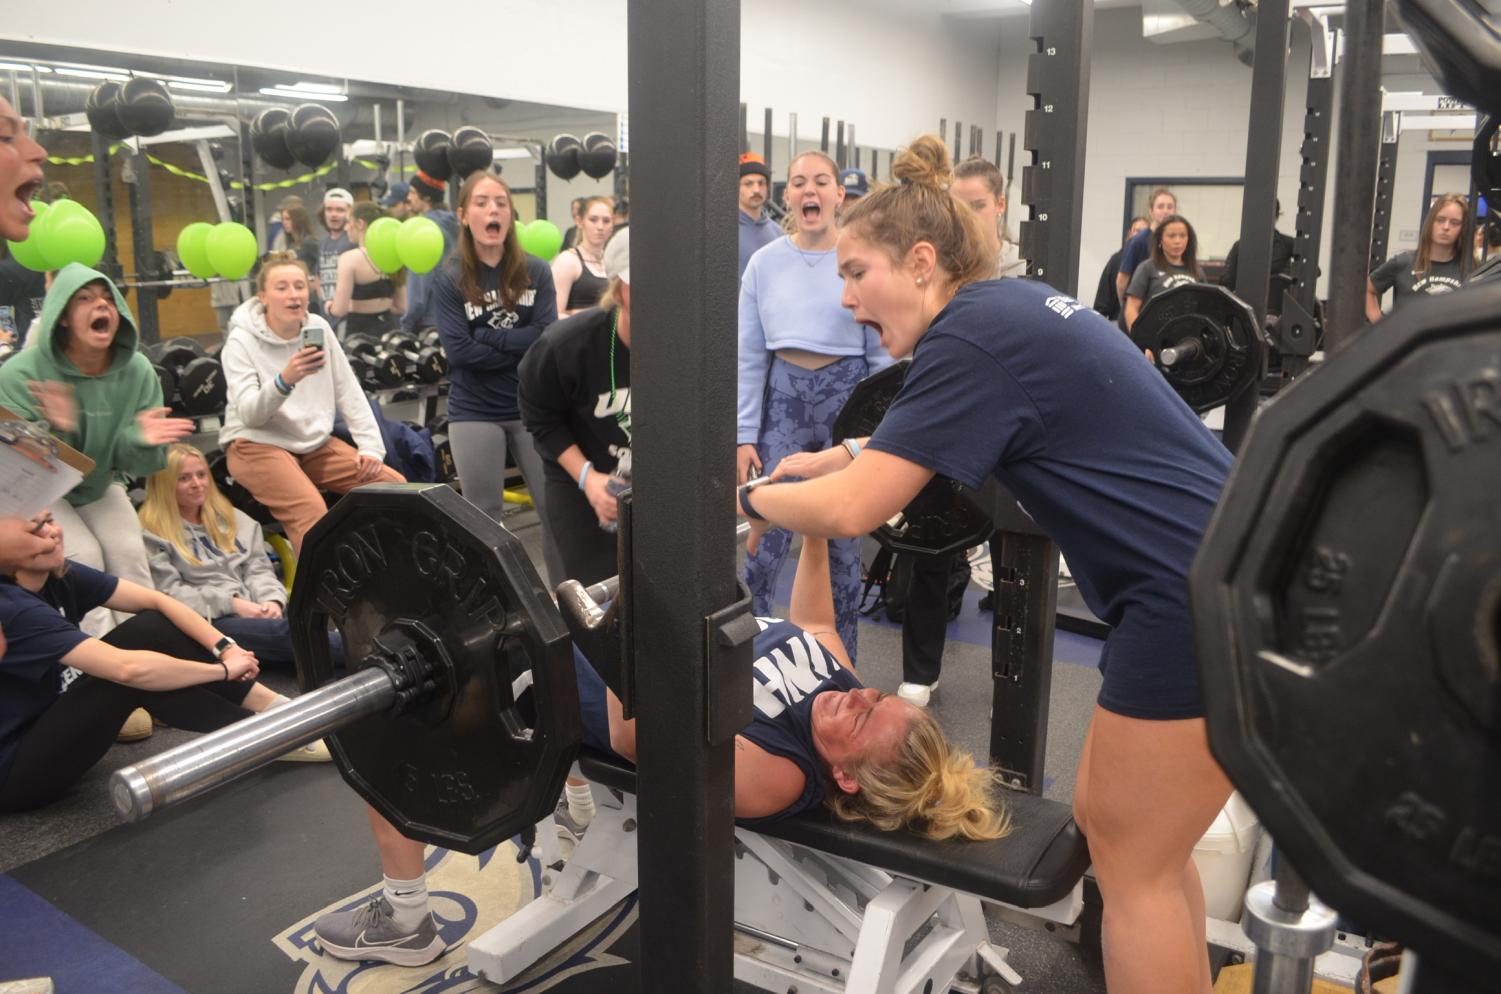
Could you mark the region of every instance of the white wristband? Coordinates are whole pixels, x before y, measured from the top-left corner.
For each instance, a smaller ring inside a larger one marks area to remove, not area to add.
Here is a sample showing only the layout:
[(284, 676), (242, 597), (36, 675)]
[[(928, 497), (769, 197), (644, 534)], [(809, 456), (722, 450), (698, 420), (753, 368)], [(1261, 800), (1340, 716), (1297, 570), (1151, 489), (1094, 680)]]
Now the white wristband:
[(859, 443), (853, 438), (847, 438), (841, 442), (842, 447), (848, 452), (852, 460), (856, 458), (861, 450)]
[(592, 467), (592, 462), (586, 461), (578, 477), (578, 487), (580, 491), (584, 490), (586, 479)]

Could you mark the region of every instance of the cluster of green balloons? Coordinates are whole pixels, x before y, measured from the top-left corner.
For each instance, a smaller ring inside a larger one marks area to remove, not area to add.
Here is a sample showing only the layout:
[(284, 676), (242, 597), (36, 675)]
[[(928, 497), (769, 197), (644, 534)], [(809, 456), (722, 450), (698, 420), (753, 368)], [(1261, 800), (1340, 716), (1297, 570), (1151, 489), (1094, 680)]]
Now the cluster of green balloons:
[(29, 204), (37, 216), (31, 223), (27, 238), (21, 242), (7, 242), (11, 254), (20, 264), (33, 271), (55, 270), (74, 262), (93, 267), (103, 258), (106, 244), (104, 231), (97, 217), (77, 201), (65, 199), (49, 204), (34, 200)]
[(445, 247), (442, 230), (436, 222), (424, 215), (402, 221), (389, 217), (382, 217), (370, 223), (365, 234), (364, 248), (372, 263), (384, 273), (392, 273), (404, 267), (418, 274), (430, 272), (442, 260)]
[(241, 279), (251, 271), (258, 257), (258, 244), (254, 233), (245, 225), (235, 222), (223, 222), (212, 225), (205, 222), (194, 222), (183, 228), (177, 239), (177, 252), (185, 267), (197, 278), (206, 279), (217, 275), (233, 281)]
[(563, 235), (556, 225), (544, 218), (525, 224), (517, 219), (516, 224), (519, 242), (525, 251), (545, 261), (552, 261), (561, 249), (563, 241)]

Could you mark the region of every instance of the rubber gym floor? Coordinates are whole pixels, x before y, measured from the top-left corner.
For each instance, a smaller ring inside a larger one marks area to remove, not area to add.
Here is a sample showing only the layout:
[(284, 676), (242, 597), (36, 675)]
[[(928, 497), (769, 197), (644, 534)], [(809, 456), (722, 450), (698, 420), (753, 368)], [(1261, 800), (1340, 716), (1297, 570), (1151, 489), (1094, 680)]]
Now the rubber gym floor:
[[(138, 825), (121, 825), (105, 792), (108, 773), (189, 739), (189, 734), (160, 728), (145, 742), (116, 745), (79, 786), (60, 802), (39, 812), (0, 817), (0, 980), (50, 976), (58, 992), (110, 991), (116, 994), (244, 994), (291, 991), (301, 994), (454, 994), (482, 991), (633, 994), (638, 988), (630, 962), (655, 953), (639, 947), (633, 898), (504, 989), (468, 974), (463, 946), (537, 894), (541, 876), (536, 863), (518, 864), (510, 842), (477, 858), (433, 849), (428, 857), (430, 891), (450, 952), (425, 968), (349, 963), (322, 956), (312, 943), (311, 923), (323, 913), (361, 903), (380, 883), (378, 864), (361, 807), (331, 764), (278, 763)], [(989, 617), (976, 609), (983, 591), (973, 585), (950, 631), (941, 684), (931, 705), (954, 740), (983, 757), (989, 744)], [(1099, 683), (1097, 640), (1057, 633), (1044, 793), (1060, 800), (1071, 799), (1075, 767)], [(1008, 949), (1029, 990), (1043, 994), (1104, 992), (1103, 976), (1077, 945), (990, 915), (992, 939)], [(893, 624), (868, 620), (861, 625), (858, 659), (867, 682), (893, 691), (900, 678), (900, 630)], [(506, 519), (540, 563), (540, 531), (531, 512), (519, 512)], [(278, 689), (296, 688), (291, 673), (268, 673), (263, 678)], [(781, 578), (784, 604), (793, 572), (790, 561)]]

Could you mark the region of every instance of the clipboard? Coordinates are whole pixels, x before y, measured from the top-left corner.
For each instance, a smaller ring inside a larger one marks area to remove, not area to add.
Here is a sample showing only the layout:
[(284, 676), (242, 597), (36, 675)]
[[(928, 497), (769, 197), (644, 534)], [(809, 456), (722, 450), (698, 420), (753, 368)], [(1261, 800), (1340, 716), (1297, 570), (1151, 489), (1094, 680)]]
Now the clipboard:
[(94, 461), (48, 433), (37, 423), (28, 421), (0, 406), (0, 517), (31, 518), (44, 511), (78, 485), (95, 467)]

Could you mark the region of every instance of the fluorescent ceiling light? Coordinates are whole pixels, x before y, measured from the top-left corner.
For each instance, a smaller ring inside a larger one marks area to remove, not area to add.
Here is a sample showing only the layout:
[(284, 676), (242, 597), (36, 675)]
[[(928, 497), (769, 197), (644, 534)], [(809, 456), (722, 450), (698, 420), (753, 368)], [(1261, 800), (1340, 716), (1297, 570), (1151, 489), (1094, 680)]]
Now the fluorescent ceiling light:
[(259, 92), (266, 95), (292, 100), (306, 101), (315, 97), (320, 100), (332, 102), (345, 102), (348, 98), (343, 94), (336, 92), (322, 93), (295, 89), (283, 86), (261, 87)]
[(227, 82), (194, 81), (186, 80), (170, 80), (166, 83), (170, 88), (177, 89), (221, 93), (228, 92), (231, 88), (231, 84)]
[(128, 73), (120, 70), (113, 70), (93, 69), (58, 66), (55, 70), (56, 74), (74, 77), (105, 80), (127, 81), (130, 77)]
[(529, 159), (533, 158), (532, 153), (527, 148), (498, 148), (493, 150), (492, 157), (493, 160), (509, 159)]
[(311, 83), (300, 81), (294, 84), (276, 84), (281, 89), (323, 94), (339, 94), (343, 92), (342, 87), (326, 84)]
[(49, 67), (40, 65), (27, 64), (4, 61), (0, 61), (0, 70), (11, 71), (29, 72), (33, 69), (42, 74), (51, 73), (52, 71)]

